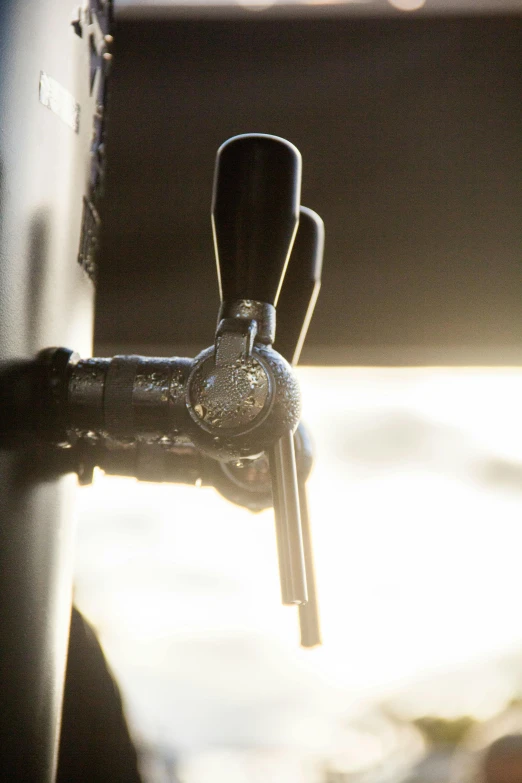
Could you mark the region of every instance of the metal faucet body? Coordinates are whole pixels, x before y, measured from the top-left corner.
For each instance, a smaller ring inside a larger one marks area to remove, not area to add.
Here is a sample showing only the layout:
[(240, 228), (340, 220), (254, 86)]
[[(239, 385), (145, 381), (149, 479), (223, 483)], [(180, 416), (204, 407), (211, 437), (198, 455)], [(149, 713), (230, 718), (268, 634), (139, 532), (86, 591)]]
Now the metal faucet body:
[(273, 446), (285, 432), (295, 430), (300, 419), (301, 401), (299, 387), (293, 371), (285, 359), (268, 344), (257, 339), (257, 321), (252, 318), (237, 317), (220, 319), (215, 344), (194, 358), (153, 358), (138, 356), (81, 359), (71, 354), (62, 377), (63, 423), (70, 443), (83, 438), (93, 441), (106, 440), (128, 444), (136, 442), (176, 447), (188, 443), (194, 443), (207, 455), (224, 462), (256, 457)]
[(256, 511), (273, 504), (283, 604), (299, 606), (303, 646), (312, 646), (320, 642), (305, 486), (308, 471), (298, 467), (306, 463), (296, 448), (295, 432), (301, 415), (301, 397), (294, 371), (283, 355), (274, 350), (276, 306), (299, 224), (301, 228), (294, 266), (297, 277), (285, 310), (301, 326), (278, 337), (280, 350), (296, 365), (318, 291), (323, 235), (322, 221), (316, 214), (300, 205), (301, 155), (288, 141), (263, 134), (249, 134), (232, 138), (218, 150), (212, 205), (212, 220), (221, 302), (214, 344), (194, 358), (152, 358), (134, 355), (83, 359), (66, 348), (47, 349), (29, 366), (7, 368), (1, 386), (0, 431), (4, 437), (26, 433), (44, 448), (53, 443), (56, 457), (49, 462), (54, 472), (77, 470), (81, 483), (88, 483), (96, 465), (110, 472), (146, 479), (212, 483), (223, 495)]

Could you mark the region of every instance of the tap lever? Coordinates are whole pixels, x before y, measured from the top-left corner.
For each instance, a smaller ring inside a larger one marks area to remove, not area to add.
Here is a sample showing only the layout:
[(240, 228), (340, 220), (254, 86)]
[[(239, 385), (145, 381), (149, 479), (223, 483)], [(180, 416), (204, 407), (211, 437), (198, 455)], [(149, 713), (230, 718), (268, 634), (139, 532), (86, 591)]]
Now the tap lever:
[[(299, 226), (278, 304), (278, 329), (275, 349), (295, 366), (298, 362), (320, 289), (322, 264), (324, 245), (324, 223), (314, 211), (301, 206)], [(306, 485), (307, 476), (298, 473), (298, 489), (308, 602), (299, 606), (299, 617), (301, 645), (308, 648), (322, 644), (309, 512)], [(311, 444), (307, 441), (305, 428), (300, 427), (295, 434), (298, 446), (311, 454)]]
[(297, 365), (319, 293), (321, 284), (321, 277), (324, 243), (324, 223), (317, 213), (301, 205), (300, 210), (299, 225), (278, 303), (278, 325), (277, 336), (274, 347), (282, 355), (294, 366)]

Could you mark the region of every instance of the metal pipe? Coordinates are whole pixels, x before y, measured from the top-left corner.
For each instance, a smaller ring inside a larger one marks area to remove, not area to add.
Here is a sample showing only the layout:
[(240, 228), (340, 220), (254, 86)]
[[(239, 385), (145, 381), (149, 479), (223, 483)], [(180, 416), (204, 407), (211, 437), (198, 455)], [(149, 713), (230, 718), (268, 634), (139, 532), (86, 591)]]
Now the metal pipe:
[(299, 478), (299, 497), (304, 555), (308, 596), (307, 604), (299, 606), (300, 642), (302, 647), (311, 648), (322, 644), (321, 632), (316, 582), (312, 537), (308, 501), (305, 480)]
[(280, 557), (280, 563), (283, 567), (281, 582), (284, 605), (304, 604), (307, 600), (306, 576), (299, 504), (299, 496), (297, 480), (293, 434), (289, 430), (272, 448), (270, 454), (270, 462), (272, 482), (278, 551), (282, 553)]

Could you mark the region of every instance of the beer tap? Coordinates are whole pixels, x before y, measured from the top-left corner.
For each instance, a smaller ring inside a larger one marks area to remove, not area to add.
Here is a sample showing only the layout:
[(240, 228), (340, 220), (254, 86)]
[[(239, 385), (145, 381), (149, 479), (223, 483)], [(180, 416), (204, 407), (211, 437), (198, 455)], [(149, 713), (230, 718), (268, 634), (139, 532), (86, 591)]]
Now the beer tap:
[[(108, 471), (152, 479), (161, 472), (163, 480), (194, 481), (196, 476), (238, 502), (245, 498), (245, 485), (261, 483), (261, 497), (243, 503), (255, 509), (266, 507), (269, 486), (273, 501), (283, 604), (300, 606), (301, 640), (304, 647), (320, 643), (305, 485), (311, 466), (311, 449), (304, 429), (297, 431), (301, 406), (299, 387), (291, 365), (296, 365), (318, 291), (323, 236), (322, 221), (310, 210), (300, 207), (301, 155), (287, 140), (264, 134), (247, 134), (230, 139), (218, 149), (212, 199), (212, 223), (221, 301), (214, 343), (194, 358), (150, 358), (136, 355), (82, 359), (66, 348), (44, 350), (31, 376), (40, 390), (26, 424), (33, 434), (40, 420), (43, 437), (62, 449), (63, 467), (79, 456), (84, 479), (96, 464)], [(282, 330), (278, 335), (279, 353), (273, 347), (276, 331), (276, 306), (299, 223), (300, 227), (282, 299)], [(299, 467), (296, 471), (295, 442), (298, 446)], [(16, 408), (17, 394), (7, 395)]]
[(293, 437), (300, 415), (300, 391), (294, 374), (286, 360), (271, 347), (275, 336), (275, 307), (298, 225), (301, 175), (301, 155), (291, 143), (277, 137), (261, 134), (248, 134), (230, 139), (218, 150), (212, 202), (212, 220), (221, 302), (214, 344), (193, 359), (129, 356), (83, 359), (64, 349), (47, 352), (48, 397), (62, 445), (70, 445), (76, 441), (103, 442), (110, 448), (130, 448), (134, 444), (160, 444), (166, 448), (193, 444), (204, 454), (227, 464), (254, 458), (265, 452), (269, 453), (272, 484), (281, 501), (276, 506), (279, 549), (286, 547), (282, 578), (285, 601), (301, 605), (307, 601), (305, 565), (300, 520)]
[[(223, 325), (253, 305), (261, 313), (262, 341), (271, 344), (275, 338), (275, 308), (298, 226), (300, 194), (300, 156), (292, 146), (276, 146), (266, 137), (257, 149), (245, 143), (244, 139), (234, 146), (223, 146), (218, 154), (212, 212), (214, 236), (222, 302), (220, 317)], [(288, 423), (279, 438), (268, 448), (274, 507), (283, 604), (306, 604), (307, 592), (292, 426)], [(254, 161), (264, 154), (271, 163), (260, 168)], [(252, 188), (245, 188), (243, 183), (253, 176)]]

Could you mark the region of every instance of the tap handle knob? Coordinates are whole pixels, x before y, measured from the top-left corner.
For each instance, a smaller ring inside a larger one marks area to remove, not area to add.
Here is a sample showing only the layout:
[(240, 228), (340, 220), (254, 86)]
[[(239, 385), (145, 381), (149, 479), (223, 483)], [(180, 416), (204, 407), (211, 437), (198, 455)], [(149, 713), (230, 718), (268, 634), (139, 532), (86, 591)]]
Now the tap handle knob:
[(251, 300), (275, 306), (298, 225), (301, 182), (301, 155), (294, 145), (279, 137), (262, 134), (245, 134), (228, 139), (218, 150), (216, 162), (212, 203), (212, 223), (221, 299), (225, 303), (241, 300)]
[(277, 320), (277, 333), (274, 348), (293, 365), (297, 365), (313, 313), (321, 285), (321, 276), (324, 246), (324, 223), (317, 213), (301, 205), (298, 230), (291, 254), (278, 303)]

